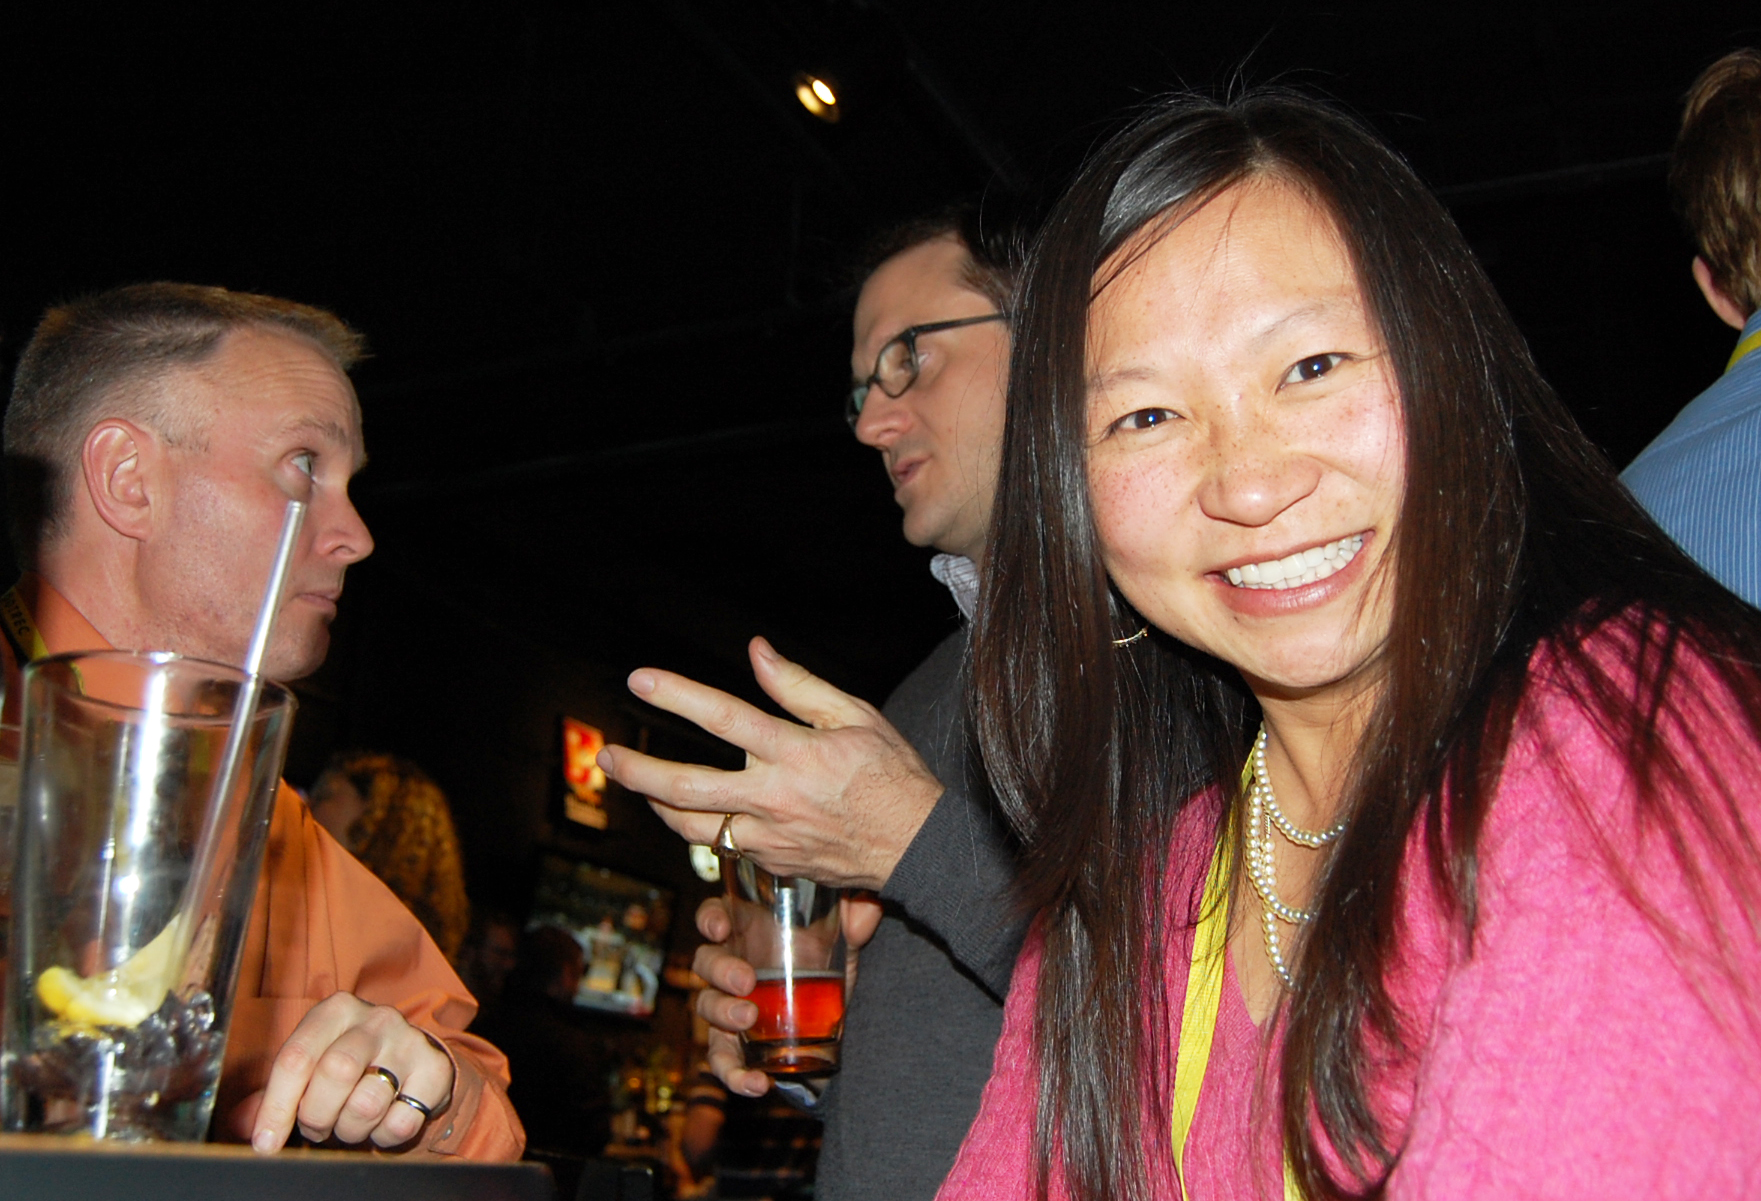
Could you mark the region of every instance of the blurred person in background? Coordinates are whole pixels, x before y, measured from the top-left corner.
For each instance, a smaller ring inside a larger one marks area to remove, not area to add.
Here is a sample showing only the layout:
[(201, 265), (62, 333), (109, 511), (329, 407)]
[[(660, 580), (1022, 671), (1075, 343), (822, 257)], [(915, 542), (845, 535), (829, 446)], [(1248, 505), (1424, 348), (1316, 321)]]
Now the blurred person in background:
[(471, 923), (455, 964), (463, 981), (480, 1004), (479, 1020), (501, 1000), (507, 978), (517, 963), (520, 924), (503, 909), (473, 907)]
[(712, 1197), (724, 1201), (747, 1198), (791, 1201), (818, 1196), (814, 1177), (823, 1136), (822, 1124), (774, 1092), (758, 1098), (730, 1095), (700, 1059), (693, 1081), (684, 1089), (677, 1137), (680, 1172), (679, 1197)]
[(458, 839), (445, 794), (414, 762), (391, 754), (356, 750), (335, 754), (313, 785), (311, 806), (314, 817), (399, 897), (424, 925), (448, 959), (455, 962), (471, 920)]
[(1690, 269), (1703, 297), (1718, 318), (1741, 334), (1721, 378), (1687, 405), (1623, 473), (1623, 481), (1671, 537), (1708, 572), (1751, 604), (1761, 604), (1761, 52), (1745, 48), (1724, 57), (1703, 73), (1690, 90), (1670, 166), (1670, 192), (1697, 250)]
[(704, 1076), (686, 1094), (681, 1150), (693, 1172), (692, 1192), (725, 1201), (769, 1199), (773, 1201), (805, 1201), (819, 1195), (815, 1186), (816, 1164), (822, 1141), (822, 1124), (774, 1092), (758, 1098), (728, 1095), (715, 1078)]
[(587, 1030), (573, 1003), (586, 969), (586, 954), (574, 935), (555, 925), (539, 925), (520, 936), (515, 966), (507, 978), (501, 1001), (474, 1029), (497, 1044), (508, 1057), (512, 1080), (508, 1093), (524, 1123), (531, 1148), (591, 1157), (601, 1152), (610, 1136), (610, 1074), (614, 1065), (605, 1041)]

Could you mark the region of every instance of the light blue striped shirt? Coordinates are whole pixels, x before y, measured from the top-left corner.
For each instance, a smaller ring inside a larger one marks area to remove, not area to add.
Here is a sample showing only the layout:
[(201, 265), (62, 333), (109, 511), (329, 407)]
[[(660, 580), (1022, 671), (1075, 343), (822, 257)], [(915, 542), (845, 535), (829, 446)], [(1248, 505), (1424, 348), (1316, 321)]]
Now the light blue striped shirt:
[(1761, 331), (1760, 311), (1750, 316), (1739, 344), (1755, 347), (1732, 363), (1724, 375), (1685, 407), (1674, 420), (1625, 470), (1622, 480), (1668, 534), (1709, 573), (1749, 603), (1761, 605), (1761, 347), (1754, 344)]

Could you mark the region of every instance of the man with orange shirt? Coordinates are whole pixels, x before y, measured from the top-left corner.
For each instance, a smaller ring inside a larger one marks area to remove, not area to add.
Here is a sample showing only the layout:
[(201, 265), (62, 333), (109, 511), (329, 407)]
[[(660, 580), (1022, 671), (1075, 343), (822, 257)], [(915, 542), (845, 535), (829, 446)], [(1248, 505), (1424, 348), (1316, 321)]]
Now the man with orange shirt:
[[(48, 653), (109, 647), (162, 650), (234, 664), (243, 660), (287, 500), (302, 499), (309, 509), (263, 669), (272, 679), (298, 679), (322, 663), (346, 568), (371, 553), (373, 541), (348, 497), (348, 483), (364, 462), (358, 405), (345, 372), (362, 353), (360, 337), (330, 313), (273, 298), (164, 282), (120, 288), (49, 311), (20, 359), (4, 424), (12, 534), (27, 574), (0, 602), (7, 709), (15, 713), (19, 662)], [(269, 1153), (283, 1146), (296, 1125), (306, 1138), (481, 1160), (518, 1158), (525, 1136), (506, 1096), (506, 1061), (492, 1045), (463, 1032), (476, 1006), (416, 919), (318, 825), (285, 783), (275, 801), (266, 860), (249, 928), (217, 1103), (217, 1129)]]

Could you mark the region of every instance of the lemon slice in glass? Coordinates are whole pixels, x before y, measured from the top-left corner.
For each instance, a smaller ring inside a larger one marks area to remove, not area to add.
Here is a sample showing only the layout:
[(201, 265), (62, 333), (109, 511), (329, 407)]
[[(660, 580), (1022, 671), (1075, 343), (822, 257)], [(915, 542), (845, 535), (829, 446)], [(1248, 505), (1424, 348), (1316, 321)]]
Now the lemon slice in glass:
[(116, 969), (85, 978), (67, 968), (55, 965), (39, 974), (35, 990), (39, 1001), (60, 1020), (82, 1026), (136, 1027), (159, 1008), (169, 990), (168, 979), (177, 921), (173, 921), (155, 938)]

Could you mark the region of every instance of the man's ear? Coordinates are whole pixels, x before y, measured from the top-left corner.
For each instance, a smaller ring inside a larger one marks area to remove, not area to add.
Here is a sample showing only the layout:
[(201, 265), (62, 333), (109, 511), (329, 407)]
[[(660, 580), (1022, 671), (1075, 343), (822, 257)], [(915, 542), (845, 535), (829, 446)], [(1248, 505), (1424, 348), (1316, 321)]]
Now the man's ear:
[(1696, 256), (1693, 261), (1692, 272), (1699, 289), (1709, 305), (1724, 323), (1739, 331), (1745, 328), (1747, 316), (1718, 285), (1713, 276), (1711, 268), (1702, 257)]
[(82, 447), (81, 464), (86, 492), (98, 516), (119, 535), (139, 541), (146, 540), (152, 529), (152, 509), (157, 489), (153, 486), (157, 461), (163, 452), (162, 442), (149, 431), (122, 418), (109, 418), (97, 424), (87, 435)]

